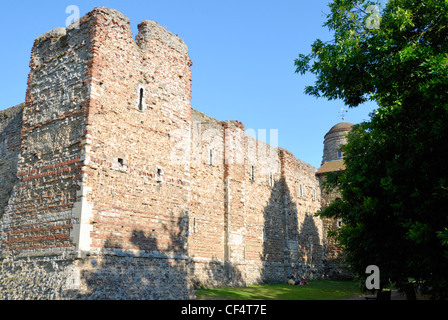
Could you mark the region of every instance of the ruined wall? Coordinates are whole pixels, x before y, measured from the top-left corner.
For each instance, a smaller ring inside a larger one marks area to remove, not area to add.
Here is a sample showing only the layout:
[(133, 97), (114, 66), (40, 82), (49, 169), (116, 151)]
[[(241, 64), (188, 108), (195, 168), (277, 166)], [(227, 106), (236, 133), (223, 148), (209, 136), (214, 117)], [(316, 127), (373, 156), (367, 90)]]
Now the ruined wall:
[[(139, 33), (133, 41), (129, 20), (119, 12), (107, 9), (96, 9), (93, 47), (95, 52), (92, 74), (91, 119), (88, 124), (88, 132), (91, 137), (87, 154), (88, 160), (85, 186), (89, 189), (85, 200), (91, 205), (90, 218), (91, 227), (90, 242), (87, 251), (91, 257), (107, 255), (114, 263), (98, 263), (95, 269), (85, 270), (85, 278), (101, 278), (100, 273), (107, 273), (110, 265), (116, 265), (128, 260), (136, 267), (134, 273), (121, 275), (123, 283), (128, 275), (149, 273), (152, 278), (167, 280), (159, 282), (154, 289), (161, 298), (160, 288), (175, 295), (179, 298), (189, 298), (189, 285), (187, 278), (187, 235), (188, 225), (190, 170), (189, 165), (170, 157), (177, 143), (177, 134), (190, 131), (190, 88), (191, 84), (190, 61), (187, 48), (180, 38), (170, 33), (156, 23), (147, 20), (139, 24)], [(150, 289), (155, 283), (150, 277), (136, 286), (143, 286), (148, 293), (144, 298), (155, 296)], [(91, 281), (89, 287), (102, 288), (102, 282)]]
[(285, 244), (285, 251), (288, 258), (288, 263), (291, 267), (291, 273), (295, 274), (307, 279), (318, 279), (325, 276), (324, 261), (325, 245), (325, 235), (322, 220), (313, 215), (321, 208), (321, 192), (319, 186), (319, 182), (316, 177), (314, 167), (295, 158), (291, 153), (286, 150), (282, 150), (282, 173), (284, 185), (283, 201), (285, 208), (286, 227)]
[(0, 194), (0, 218), (3, 216), (8, 202), (12, 194), (12, 190), (17, 178), (17, 168), (18, 158), (20, 151), (20, 133), (22, 126), (22, 111), (23, 105), (19, 105), (0, 112)]
[[(21, 151), (18, 162), (18, 179), (2, 220), (2, 298), (136, 298), (136, 288), (140, 289), (139, 298), (187, 298), (192, 294), (186, 277), (188, 213), (189, 165), (173, 164), (167, 156), (177, 142), (172, 135), (178, 128), (190, 133), (190, 63), (186, 47), (181, 40), (153, 22), (145, 21), (139, 25), (140, 33), (133, 41), (128, 19), (115, 10), (97, 8), (81, 18), (79, 27), (58, 28), (36, 39), (32, 52), (28, 88), (21, 132)], [(33, 278), (38, 289), (33, 291), (23, 290), (23, 283)], [(115, 292), (118, 285), (132, 289)]]
[(282, 201), (281, 163), (278, 149), (267, 144), (262, 134), (257, 134), (257, 140), (253, 137), (255, 133), (252, 129), (248, 129), (252, 136), (246, 136), (246, 147), (247, 153), (245, 157), (246, 162), (245, 167), (246, 176), (245, 191), (246, 197), (244, 207), (247, 214), (246, 225), (246, 251), (248, 282), (279, 282), (275, 279), (285, 279), (284, 264), (283, 240), (284, 234), (283, 207)]
[(22, 124), (20, 133), (17, 137), (20, 141), (20, 150), (17, 163), (16, 182), (2, 218), (1, 241), (2, 256), (1, 267), (1, 297), (7, 299), (20, 299), (57, 298), (63, 296), (70, 291), (70, 267), (76, 256), (78, 234), (76, 228), (80, 221), (77, 206), (81, 181), (82, 150), (85, 139), (85, 122), (88, 104), (89, 86), (85, 79), (89, 57), (90, 38), (88, 25), (83, 21), (80, 28), (55, 29), (37, 38), (32, 49), (25, 106), (22, 112)]
[(224, 129), (222, 123), (196, 110), (192, 110), (191, 125), (191, 140), (190, 177), (191, 185), (189, 227), (189, 255), (192, 260), (191, 272), (195, 284), (218, 285), (223, 282), (225, 254), (224, 244), (226, 239), (224, 222), (225, 216), (225, 208), (224, 203), (226, 195), (225, 189), (224, 142)]
[[(33, 46), (30, 65), (31, 71), (29, 75), (25, 106), (23, 110), (21, 134), (21, 152), (18, 158), (17, 175), (18, 179), (5, 212), (5, 233), (4, 250), (18, 257), (25, 257), (45, 255), (63, 255), (72, 253), (74, 244), (70, 237), (71, 228), (76, 222), (72, 210), (76, 197), (80, 175), (80, 151), (84, 134), (85, 102), (87, 98), (88, 88), (84, 83), (85, 63), (88, 53), (88, 36), (85, 29), (71, 30), (69, 35), (57, 32), (39, 37)], [(67, 42), (68, 38), (77, 40)]]
[(194, 284), (210, 286), (219, 285), (242, 285), (266, 282), (283, 282), (291, 272), (307, 278), (319, 278), (323, 276), (323, 227), (321, 221), (313, 216), (320, 206), (320, 193), (318, 181), (315, 176), (315, 168), (298, 160), (288, 151), (271, 146), (261, 139), (257, 139), (247, 133), (243, 125), (235, 121), (218, 121), (193, 110), (192, 117), (191, 198), (189, 241), (189, 252), (192, 259), (191, 274)]
[(95, 8), (72, 26), (53, 30), (36, 39), (32, 51), (26, 103), (23, 111), (0, 122), (0, 172), (9, 174), (3, 178), (0, 200), (4, 203), (0, 226), (0, 244), (2, 251), (0, 283), (0, 299), (187, 299), (193, 295), (193, 286), (244, 285), (265, 282), (283, 282), (291, 272), (310, 279), (324, 277), (325, 238), (322, 221), (312, 215), (320, 208), (321, 196), (315, 168), (297, 159), (290, 153), (251, 136), (239, 121), (219, 121), (191, 109), (191, 63), (186, 46), (180, 38), (152, 21), (142, 21), (134, 41), (128, 19), (118, 11), (104, 8)]

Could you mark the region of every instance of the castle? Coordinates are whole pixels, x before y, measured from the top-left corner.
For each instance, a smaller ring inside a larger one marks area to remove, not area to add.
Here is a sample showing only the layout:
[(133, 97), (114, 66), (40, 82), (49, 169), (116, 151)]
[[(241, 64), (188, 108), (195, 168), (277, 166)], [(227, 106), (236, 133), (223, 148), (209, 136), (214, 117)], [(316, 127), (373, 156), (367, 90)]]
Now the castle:
[(139, 34), (133, 40), (129, 20), (117, 10), (96, 8), (68, 27), (51, 30), (36, 39), (32, 48), (27, 91), (24, 104), (5, 110), (0, 119), (0, 299), (187, 299), (193, 296), (195, 286), (247, 285), (268, 282), (284, 282), (291, 273), (308, 279), (335, 278), (345, 275), (339, 265), (340, 249), (326, 237), (326, 228), (335, 228), (339, 222), (323, 220), (313, 215), (338, 196), (321, 191), (321, 180), (325, 172), (344, 169), (339, 149), (352, 125), (344, 122), (335, 125), (325, 136), (322, 166), (318, 169), (297, 159), (286, 150), (272, 146), (247, 134), (243, 124), (237, 121), (219, 121), (191, 108), (191, 64), (187, 47), (181, 39), (153, 21), (144, 21), (138, 25)]

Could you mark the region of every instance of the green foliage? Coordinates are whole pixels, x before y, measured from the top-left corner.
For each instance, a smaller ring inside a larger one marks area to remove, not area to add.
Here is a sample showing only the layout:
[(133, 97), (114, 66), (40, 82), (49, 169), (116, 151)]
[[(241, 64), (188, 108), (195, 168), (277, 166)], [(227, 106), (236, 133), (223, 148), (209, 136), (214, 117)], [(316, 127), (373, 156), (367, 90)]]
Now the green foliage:
[(0, 114), (0, 120), (3, 120), (8, 118), (8, 114), (6, 112), (2, 111)]
[(56, 59), (59, 59), (63, 57), (67, 52), (63, 52), (59, 53), (56, 57)]
[(350, 107), (356, 107), (369, 100), (377, 101), (379, 108), (370, 116), (370, 120), (355, 126), (348, 136), (348, 144), (342, 148), (346, 169), (343, 173), (328, 175), (327, 188), (339, 188), (343, 198), (320, 213), (324, 217), (342, 218), (345, 223), (336, 236), (346, 250), (348, 262), (360, 279), (365, 279), (365, 268), (372, 263), (380, 267), (382, 284), (394, 283), (401, 289), (407, 289), (409, 277), (435, 298), (447, 298), (448, 271), (448, 215), (446, 209), (448, 201), (448, 169), (445, 158), (448, 151), (448, 2), (440, 0), (417, 1), (413, 0), (390, 0), (380, 11), (379, 28), (368, 28), (369, 5), (381, 5), (371, 1), (335, 0), (330, 5), (331, 12), (325, 25), (334, 32), (334, 40), (326, 43), (316, 39), (308, 55), (301, 54), (295, 63), (297, 73), (314, 73), (317, 79), (314, 85), (305, 88), (305, 93), (329, 99), (341, 99)]

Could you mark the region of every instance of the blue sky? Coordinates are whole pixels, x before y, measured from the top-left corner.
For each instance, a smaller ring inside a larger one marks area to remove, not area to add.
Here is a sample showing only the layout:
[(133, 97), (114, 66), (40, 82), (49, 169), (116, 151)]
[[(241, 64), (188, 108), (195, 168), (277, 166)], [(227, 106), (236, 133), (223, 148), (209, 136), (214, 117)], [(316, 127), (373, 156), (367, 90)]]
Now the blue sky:
[[(324, 135), (333, 125), (341, 121), (340, 112), (344, 104), (340, 101), (329, 101), (304, 95), (304, 87), (315, 82), (312, 75), (301, 76), (295, 73), (294, 62), (299, 53), (309, 53), (311, 45), (315, 39), (330, 40), (333, 36), (322, 26), (325, 21), (324, 12), (328, 13), (328, 0), (271, 0), (249, 1), (219, 0), (185, 1), (158, 0), (96, 1), (13, 1), (3, 2), (0, 12), (0, 111), (24, 101), (31, 49), (34, 39), (41, 34), (56, 27), (65, 27), (65, 23), (70, 14), (65, 13), (68, 5), (79, 6), (81, 16), (99, 5), (119, 10), (130, 19), (134, 37), (137, 33), (137, 24), (144, 20), (154, 20), (182, 38), (189, 48), (189, 54), (193, 64), (192, 107), (219, 120), (240, 120), (247, 129), (262, 130), (278, 129), (278, 145), (288, 150), (298, 158), (316, 167), (321, 165)], [(369, 103), (345, 113), (345, 121), (356, 123), (369, 119), (369, 114), (377, 105)]]

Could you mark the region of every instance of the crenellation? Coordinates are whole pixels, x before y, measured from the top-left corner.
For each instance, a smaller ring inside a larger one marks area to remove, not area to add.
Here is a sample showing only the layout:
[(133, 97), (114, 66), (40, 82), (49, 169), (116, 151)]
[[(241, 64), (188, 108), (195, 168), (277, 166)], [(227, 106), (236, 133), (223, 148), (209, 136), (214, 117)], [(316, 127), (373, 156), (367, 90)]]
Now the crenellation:
[[(326, 260), (328, 256), (325, 229), (328, 223), (314, 216), (328, 198), (322, 194), (315, 168), (297, 158), (287, 150), (266, 143), (262, 134), (257, 140), (240, 121), (219, 121), (193, 109), (191, 105), (191, 63), (186, 43), (154, 21), (146, 20), (138, 24), (139, 34), (133, 40), (129, 19), (117, 10), (100, 7), (93, 10), (70, 26), (51, 30), (36, 39), (32, 49), (25, 105), (5, 110), (0, 122), (0, 247), (2, 251), (0, 299), (187, 299), (194, 295), (194, 286), (246, 285), (267, 282), (284, 282), (291, 272), (310, 279), (327, 278)], [(25, 290), (26, 279), (33, 279), (36, 290)]]
[(147, 44), (153, 41), (158, 41), (162, 43), (168, 47), (178, 52), (183, 55), (188, 55), (188, 49), (186, 45), (182, 39), (167, 30), (154, 21), (146, 20), (138, 24), (139, 33), (136, 37), (136, 42), (142, 49), (151, 47)]

